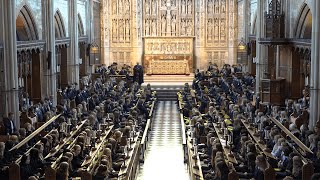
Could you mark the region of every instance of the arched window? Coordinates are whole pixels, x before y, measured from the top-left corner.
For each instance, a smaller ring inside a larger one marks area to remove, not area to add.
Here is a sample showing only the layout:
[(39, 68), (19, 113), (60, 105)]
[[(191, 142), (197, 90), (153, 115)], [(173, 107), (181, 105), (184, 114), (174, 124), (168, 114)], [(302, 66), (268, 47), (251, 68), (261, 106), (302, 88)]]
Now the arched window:
[(17, 41), (26, 41), (37, 40), (38, 38), (38, 34), (35, 22), (30, 10), (29, 9), (27, 6), (23, 6), (19, 13), (19, 14), (16, 20), (16, 29)]
[(61, 14), (59, 10), (58, 9), (54, 16), (55, 26), (55, 35), (56, 39), (57, 39), (61, 38), (66, 37), (65, 28)]
[(301, 9), (300, 13), (297, 19), (297, 23), (295, 31), (295, 37), (298, 38), (307, 39), (311, 39), (312, 35), (312, 15), (310, 9), (307, 4), (304, 4)]

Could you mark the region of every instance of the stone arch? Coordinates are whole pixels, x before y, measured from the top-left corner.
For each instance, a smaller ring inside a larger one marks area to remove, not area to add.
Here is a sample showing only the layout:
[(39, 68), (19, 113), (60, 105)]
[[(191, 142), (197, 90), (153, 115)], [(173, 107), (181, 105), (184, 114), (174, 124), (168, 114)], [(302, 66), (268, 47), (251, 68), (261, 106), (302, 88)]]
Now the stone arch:
[(78, 12), (78, 34), (79, 36), (83, 36), (84, 34), (84, 28), (82, 19), (80, 14)]
[(294, 37), (297, 38), (307, 39), (311, 39), (312, 35), (312, 16), (311, 11), (309, 7), (305, 2), (300, 9), (299, 15), (297, 17), (296, 24), (294, 32)]
[(62, 38), (66, 37), (65, 25), (64, 24), (60, 10), (57, 10), (54, 16), (55, 28), (55, 35), (56, 39)]
[(28, 41), (37, 40), (39, 39), (38, 35), (37, 28), (34, 18), (30, 9), (27, 5), (24, 5), (20, 10), (18, 15), (16, 19), (16, 29), (17, 41)]

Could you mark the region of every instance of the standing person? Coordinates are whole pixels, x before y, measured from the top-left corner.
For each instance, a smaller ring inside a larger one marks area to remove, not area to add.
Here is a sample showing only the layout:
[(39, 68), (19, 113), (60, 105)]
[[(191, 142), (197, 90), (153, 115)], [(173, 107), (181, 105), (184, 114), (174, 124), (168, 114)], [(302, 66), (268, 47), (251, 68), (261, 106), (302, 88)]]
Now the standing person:
[(15, 133), (16, 132), (16, 128), (14, 122), (14, 113), (10, 112), (8, 115), (8, 117), (3, 119), (4, 127), (5, 125), (5, 130), (7, 135), (11, 135)]
[(143, 76), (144, 76), (143, 67), (144, 66), (142, 66), (138, 63), (134, 66), (133, 70), (134, 74), (133, 76), (135, 77), (133, 77), (135, 82), (137, 82), (141, 85), (144, 81)]

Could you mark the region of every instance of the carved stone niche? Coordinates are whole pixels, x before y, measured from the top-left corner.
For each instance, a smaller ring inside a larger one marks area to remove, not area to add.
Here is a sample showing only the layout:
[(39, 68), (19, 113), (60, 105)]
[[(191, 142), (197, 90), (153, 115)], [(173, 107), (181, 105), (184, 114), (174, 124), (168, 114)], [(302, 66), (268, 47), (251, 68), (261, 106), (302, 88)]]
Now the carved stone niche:
[(280, 0), (273, 0), (269, 3), (268, 12), (265, 12), (266, 28), (266, 38), (284, 38), (285, 32), (284, 13), (282, 12)]

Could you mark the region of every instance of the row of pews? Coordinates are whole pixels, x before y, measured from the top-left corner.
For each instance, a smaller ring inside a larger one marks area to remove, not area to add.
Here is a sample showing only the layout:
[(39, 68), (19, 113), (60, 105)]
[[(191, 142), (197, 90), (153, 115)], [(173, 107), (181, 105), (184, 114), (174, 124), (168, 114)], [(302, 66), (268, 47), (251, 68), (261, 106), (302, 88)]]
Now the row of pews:
[[(122, 163), (121, 167), (116, 179), (133, 180), (137, 175), (139, 164), (144, 161), (144, 157), (145, 151), (148, 145), (149, 135), (151, 130), (153, 113), (157, 103), (157, 99), (153, 98), (150, 104), (150, 110), (145, 128), (143, 132), (133, 130), (130, 134), (130, 138), (125, 137), (121, 137), (121, 145), (125, 145), (125, 153), (126, 157)], [(108, 121), (100, 125), (95, 135), (95, 144), (85, 144), (89, 151), (81, 165), (81, 169), (78, 174), (80, 179), (90, 180), (94, 179), (94, 173), (97, 169), (103, 155), (103, 152), (108, 142), (108, 138), (112, 136), (114, 129), (114, 124)], [(57, 145), (51, 149), (51, 151), (43, 157), (44, 161), (51, 162), (46, 166), (44, 176), (45, 180), (56, 180), (57, 169), (65, 149), (72, 150), (82, 133), (86, 131), (85, 127), (89, 124), (89, 119), (84, 119), (77, 124), (72, 130), (68, 131), (65, 137), (59, 141)], [(16, 151), (28, 143), (31, 139), (39, 139), (46, 128), (56, 121), (62, 114), (58, 114), (52, 118), (15, 146), (9, 151)], [(20, 168), (21, 156), (9, 165), (9, 180), (21, 180), (20, 175)], [(36, 145), (41, 143), (40, 139), (34, 146), (28, 148), (28, 149), (24, 154), (29, 154), (32, 148), (36, 147)], [(54, 129), (46, 133), (44, 137), (58, 131)], [(156, 92), (154, 91), (152, 96), (156, 97)]]
[[(202, 168), (206, 166), (207, 162), (202, 160), (204, 153), (198, 150), (200, 146), (206, 146), (208, 141), (206, 136), (196, 138), (193, 133), (194, 125), (189, 117), (185, 117), (183, 113), (186, 103), (185, 98), (182, 91), (177, 93), (178, 99), (178, 104), (180, 112), (181, 125), (183, 142), (182, 143), (185, 154), (185, 160), (188, 164), (191, 179), (206, 179)], [(236, 180), (240, 179), (239, 174), (236, 170), (235, 166), (239, 166), (240, 163), (237, 159), (237, 154), (234, 153), (232, 147), (233, 143), (233, 125), (230, 117), (225, 112), (220, 111), (222, 118), (217, 122), (212, 122), (206, 121), (204, 126), (214, 132), (214, 136), (219, 142), (222, 148), (222, 152), (224, 156), (224, 160), (228, 166), (229, 169), (228, 180)], [(282, 137), (287, 140), (291, 139), (290, 144), (294, 151), (299, 154), (303, 162), (302, 171), (302, 180), (310, 180), (312, 175), (315, 173), (312, 161), (305, 157), (307, 153), (314, 153), (296, 137), (284, 126), (277, 120), (274, 117), (268, 116), (272, 121), (273, 124), (281, 130)], [(254, 122), (245, 114), (241, 114), (240, 122), (242, 127), (248, 134), (249, 140), (253, 142), (259, 154), (263, 155), (270, 162), (276, 162), (278, 161), (272, 154), (270, 149), (268, 149), (265, 141), (261, 135), (263, 130), (259, 130)], [(272, 165), (268, 164), (268, 168), (264, 172), (264, 179), (269, 180), (276, 179), (276, 175), (279, 170), (278, 168), (272, 167)], [(199, 107), (200, 102), (197, 98), (196, 91), (190, 88), (187, 93), (188, 102), (192, 102), (193, 107)], [(201, 84), (208, 87), (208, 80), (202, 80)], [(214, 104), (211, 98), (207, 106)], [(217, 77), (213, 78), (216, 83), (219, 81)], [(237, 73), (237, 77), (241, 77), (241, 75)], [(232, 78), (226, 78), (230, 82)], [(219, 109), (221, 108), (216, 106), (215, 109)], [(204, 113), (199, 116), (204, 117)], [(205, 112), (209, 112), (207, 108)]]

